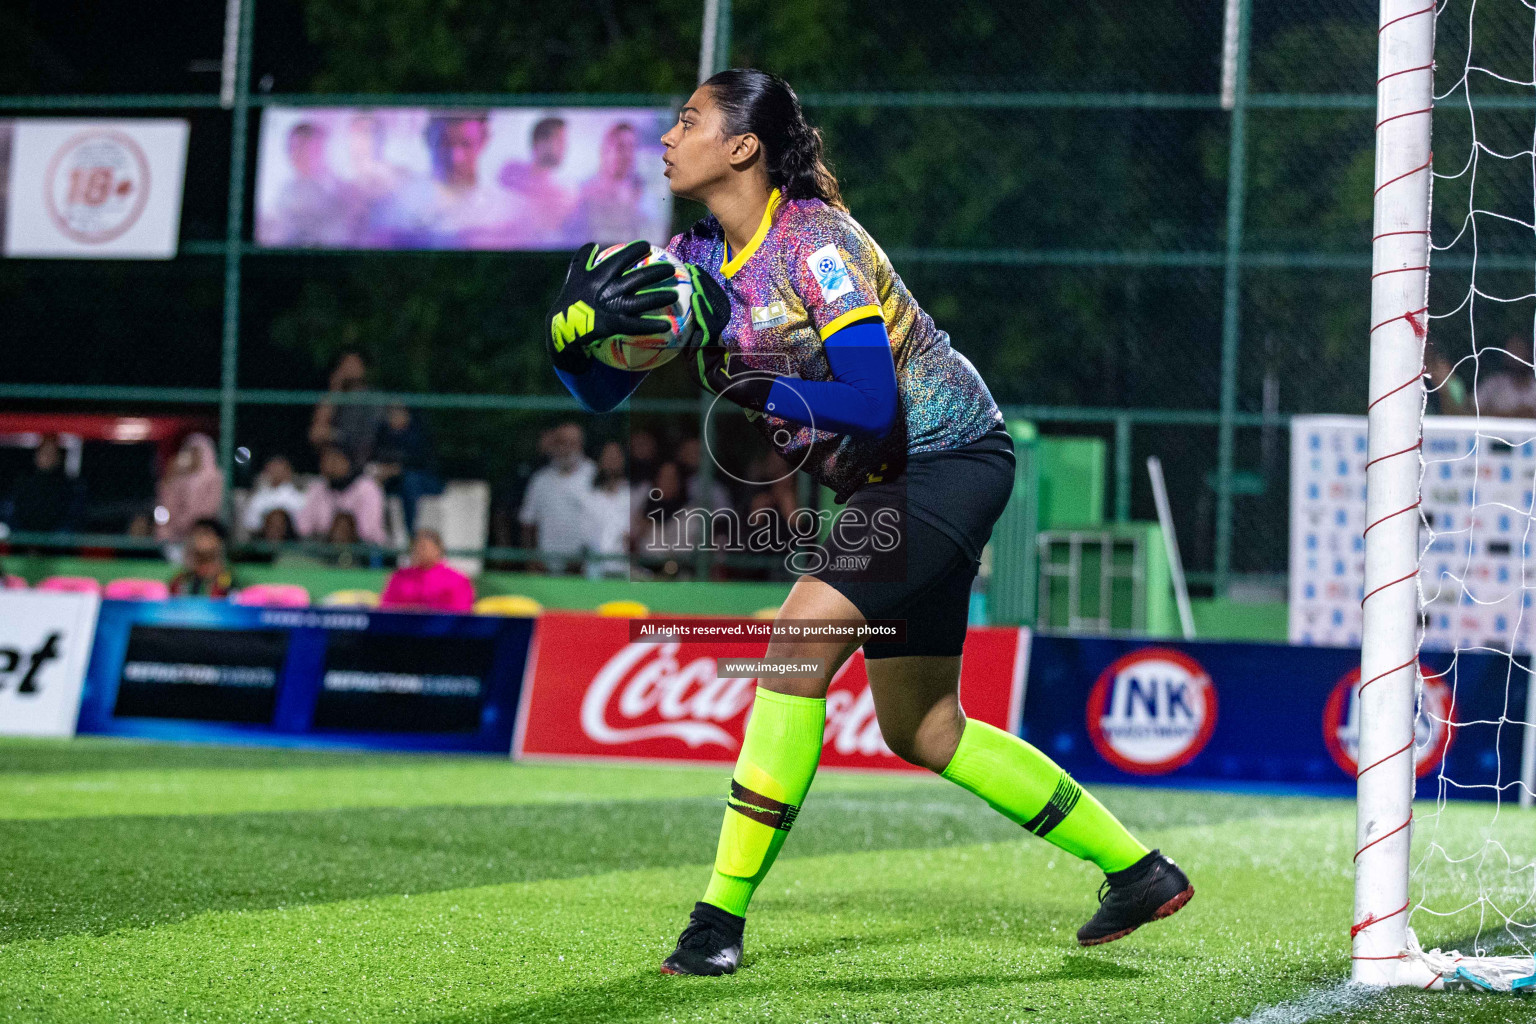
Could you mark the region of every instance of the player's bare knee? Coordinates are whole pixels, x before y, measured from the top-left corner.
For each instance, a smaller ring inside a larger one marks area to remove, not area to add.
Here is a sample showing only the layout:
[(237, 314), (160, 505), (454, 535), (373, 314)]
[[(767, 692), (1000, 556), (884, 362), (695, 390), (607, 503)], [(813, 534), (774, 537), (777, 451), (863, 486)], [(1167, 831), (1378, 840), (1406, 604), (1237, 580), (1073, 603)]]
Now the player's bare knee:
[(919, 732), (891, 733), (884, 735), (885, 742), (894, 754), (910, 764), (936, 772), (942, 772), (953, 755), (953, 748), (944, 754), (942, 744), (936, 743)]
[(894, 754), (909, 763), (939, 773), (945, 769), (953, 758), (964, 722), (963, 715), (953, 714), (947, 708), (937, 709), (916, 722), (889, 712), (884, 715), (877, 714), (884, 740)]
[(958, 747), (964, 729), (965, 719), (956, 702), (946, 702), (931, 711), (920, 724), (915, 734), (915, 742), (918, 758), (912, 762), (937, 773), (943, 772), (951, 762)]

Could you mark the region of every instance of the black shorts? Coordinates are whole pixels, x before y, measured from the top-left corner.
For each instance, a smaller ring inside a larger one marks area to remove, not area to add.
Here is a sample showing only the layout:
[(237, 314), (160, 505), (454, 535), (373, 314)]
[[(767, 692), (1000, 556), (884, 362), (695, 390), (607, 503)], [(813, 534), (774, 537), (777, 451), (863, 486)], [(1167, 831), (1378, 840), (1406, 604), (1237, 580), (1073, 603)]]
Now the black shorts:
[(972, 443), (956, 449), (908, 455), (903, 471), (891, 479), (866, 484), (851, 495), (824, 543), (827, 564), (812, 573), (848, 598), (866, 619), (906, 619), (905, 641), (898, 643), (870, 641), (862, 645), (866, 659), (917, 655), (960, 656), (968, 623), (971, 585), (978, 571), (981, 553), (1012, 492), (1015, 470), (1012, 438), (1000, 424)]

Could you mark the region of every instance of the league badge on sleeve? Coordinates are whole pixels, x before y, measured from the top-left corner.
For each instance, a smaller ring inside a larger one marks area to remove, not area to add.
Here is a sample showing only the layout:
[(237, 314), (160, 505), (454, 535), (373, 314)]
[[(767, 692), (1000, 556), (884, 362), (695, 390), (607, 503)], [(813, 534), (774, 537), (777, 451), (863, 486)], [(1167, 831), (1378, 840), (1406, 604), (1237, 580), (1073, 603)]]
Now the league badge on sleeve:
[(831, 302), (854, 291), (854, 286), (847, 268), (835, 245), (829, 244), (809, 255), (806, 261), (820, 288), (824, 301)]

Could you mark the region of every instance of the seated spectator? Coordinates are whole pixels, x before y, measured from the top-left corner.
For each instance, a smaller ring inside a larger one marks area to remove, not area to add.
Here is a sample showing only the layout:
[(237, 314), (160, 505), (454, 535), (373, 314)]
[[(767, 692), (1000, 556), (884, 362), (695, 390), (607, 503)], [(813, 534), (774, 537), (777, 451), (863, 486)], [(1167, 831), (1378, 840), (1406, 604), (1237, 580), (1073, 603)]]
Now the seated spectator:
[(683, 515), (687, 505), (681, 473), (674, 462), (665, 462), (658, 467), (642, 505), (638, 506), (633, 528), (634, 550), (651, 567), (662, 576), (677, 576), (682, 568), (682, 558), (690, 549), (688, 534), (690, 518)]
[[(522, 526), (522, 546), (553, 555), (573, 554), (581, 550), (585, 541), (584, 507), (596, 467), (583, 451), (585, 433), (579, 424), (567, 422), (554, 429), (549, 440), (551, 462), (534, 473), (530, 479), (519, 515)], [(530, 563), (532, 570), (565, 573), (579, 567), (579, 562), (556, 557)]]
[(168, 584), (172, 596), (200, 596), (212, 598), (225, 598), (238, 586), (227, 563), (225, 547), (227, 536), (226, 530), (218, 520), (211, 518), (198, 519), (190, 528), (183, 554), (183, 568), (174, 575)]
[(380, 608), (453, 612), (468, 612), (474, 603), (473, 583), (465, 576), (446, 564), (443, 542), (437, 531), (422, 527), (414, 536), (410, 553), (410, 565), (396, 570), (390, 577), (380, 599)]
[[(625, 475), (625, 458), (622, 446), (616, 442), (608, 442), (601, 450), (597, 465), (597, 474), (592, 487), (585, 495), (586, 503), (583, 516), (588, 532), (585, 548), (596, 554), (621, 555), (628, 553), (632, 513), (630, 488)], [(625, 575), (628, 567), (623, 559), (588, 561), (585, 574), (590, 578)]]
[(259, 538), (266, 542), (275, 544), (291, 542), (298, 537), (292, 516), (283, 508), (272, 508), (265, 515), (260, 525)]
[(351, 512), (337, 511), (325, 538), (328, 544), (336, 545), (337, 549), (327, 553), (325, 560), (326, 564), (341, 568), (374, 567), (376, 560), (350, 549), (360, 543), (356, 518)]
[(760, 535), (769, 542), (764, 550), (779, 551), (789, 550), (791, 536), (789, 526), (796, 518), (800, 508), (793, 469), (777, 452), (770, 452), (754, 464), (753, 471), (757, 478), (772, 481), (757, 486), (747, 499), (748, 530), (758, 537), (759, 528), (764, 532)]
[(1503, 346), (1503, 351), (1484, 349), (1479, 355), (1478, 378), (1476, 389), (1477, 411), (1484, 416), (1536, 418), (1536, 372), (1532, 366), (1532, 342), (1528, 335), (1517, 333), (1511, 335)]
[[(155, 527), (153, 508), (146, 511), (135, 512), (128, 521), (125, 533), (128, 538), (137, 541), (150, 542), (154, 541)], [(163, 559), (163, 553), (156, 547), (146, 546), (120, 549), (116, 553), (116, 557), (131, 559)]]
[[(297, 538), (292, 518), (286, 508), (274, 507), (269, 509), (253, 535), (253, 539), (267, 545), (281, 545), (291, 542)], [(245, 560), (269, 564), (275, 561), (278, 556), (278, 551), (267, 549), (246, 554)]]
[(64, 462), (64, 451), (57, 438), (50, 435), (43, 437), (33, 453), (32, 467), (16, 481), (12, 497), (12, 509), (8, 526), (15, 531), (50, 533), (71, 531), (74, 527), (80, 504), (80, 487), (67, 474)]
[[(383, 410), (376, 404), (322, 402), (318, 403), (313, 413), (309, 434), (310, 442), (322, 452), (327, 445), (339, 446), (354, 465), (360, 469), (372, 458), (372, 448), (380, 425), (384, 419)], [(368, 381), (369, 365), (366, 357), (360, 350), (349, 348), (339, 353), (332, 365), (328, 386), (331, 393), (363, 393), (371, 390)]]
[(1471, 411), (1467, 385), (1457, 374), (1451, 361), (1431, 343), (1427, 343), (1425, 349), (1425, 361), (1426, 415), (1464, 415)]
[(357, 522), (352, 513), (338, 510), (332, 518), (330, 527), (324, 535), (310, 540), (322, 543), (307, 545), (297, 550), (286, 550), (277, 555), (274, 561), (279, 567), (380, 568), (383, 564), (382, 552), (370, 547), (358, 550), (357, 546), (366, 543), (358, 537)]
[(438, 475), (435, 452), (430, 434), (424, 421), (405, 406), (394, 405), (389, 408), (385, 422), (380, 425), (373, 448), (374, 472), (388, 494), (397, 494), (401, 499), (407, 533), (415, 533), (417, 505), (421, 497), (443, 493), (443, 483)]
[(254, 534), (263, 531), (265, 522), (272, 511), (283, 511), (290, 523), (304, 506), (305, 496), (295, 483), (293, 468), (288, 458), (282, 455), (274, 455), (268, 459), (257, 478), (255, 490), (245, 510), (243, 521), (244, 528)]
[(178, 454), (166, 471), (157, 488), (156, 535), (159, 540), (176, 544), (186, 539), (194, 524), (218, 517), (223, 503), (224, 480), (211, 439), (206, 434), (194, 433), (186, 438)]
[(356, 534), (363, 542), (379, 545), (386, 544), (383, 516), (384, 501), (382, 489), (372, 477), (357, 471), (344, 451), (339, 446), (329, 445), (322, 450), (320, 464), (321, 478), (311, 483), (305, 494), (305, 501), (294, 522), (301, 537), (320, 538), (330, 535), (333, 521), (339, 512), (349, 513), (355, 525)]
[(631, 431), (629, 439), (629, 478), (632, 484), (638, 485), (651, 479), (660, 463), (658, 444), (654, 434), (645, 429), (636, 429)]
[(732, 507), (729, 491), (721, 479), (725, 475), (718, 466), (712, 466), (713, 476), (706, 501), (703, 477), (700, 471), (702, 459), (702, 445), (697, 437), (683, 439), (678, 445), (675, 460), (682, 474), (689, 507), (717, 511)]

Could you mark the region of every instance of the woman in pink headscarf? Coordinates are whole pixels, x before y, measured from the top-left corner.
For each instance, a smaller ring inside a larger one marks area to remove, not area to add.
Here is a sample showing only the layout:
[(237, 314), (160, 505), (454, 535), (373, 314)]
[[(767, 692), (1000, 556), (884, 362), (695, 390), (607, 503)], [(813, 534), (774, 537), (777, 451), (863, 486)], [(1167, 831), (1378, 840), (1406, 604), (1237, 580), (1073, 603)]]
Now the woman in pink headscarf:
[(225, 478), (219, 468), (213, 443), (207, 435), (195, 432), (185, 439), (179, 452), (160, 480), (157, 490), (156, 536), (160, 541), (177, 542), (185, 539), (193, 524), (201, 519), (221, 517)]
[(414, 537), (411, 549), (411, 565), (392, 574), (381, 597), (380, 606), (388, 609), (451, 612), (468, 612), (474, 601), (473, 587), (469, 579), (446, 564), (442, 539), (435, 530), (420, 528)]

